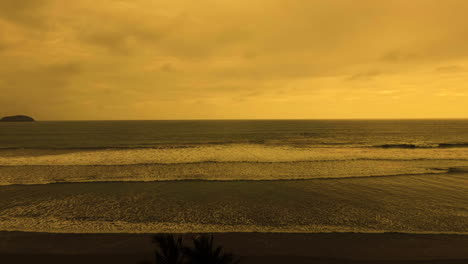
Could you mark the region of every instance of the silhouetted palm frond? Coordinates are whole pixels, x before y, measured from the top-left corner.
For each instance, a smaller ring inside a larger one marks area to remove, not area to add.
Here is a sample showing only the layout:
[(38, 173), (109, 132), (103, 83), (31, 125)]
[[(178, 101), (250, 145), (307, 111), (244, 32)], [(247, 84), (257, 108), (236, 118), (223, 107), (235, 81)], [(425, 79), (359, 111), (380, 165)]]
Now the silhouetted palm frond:
[(158, 248), (155, 253), (156, 264), (182, 264), (184, 256), (182, 250), (182, 237), (175, 238), (173, 235), (162, 234), (154, 236), (153, 241), (157, 246)]
[(213, 241), (213, 236), (201, 236), (193, 239), (193, 248), (184, 247), (184, 252), (188, 258), (189, 264), (236, 264), (241, 261), (233, 255), (228, 253), (224, 253), (221, 246), (215, 247)]

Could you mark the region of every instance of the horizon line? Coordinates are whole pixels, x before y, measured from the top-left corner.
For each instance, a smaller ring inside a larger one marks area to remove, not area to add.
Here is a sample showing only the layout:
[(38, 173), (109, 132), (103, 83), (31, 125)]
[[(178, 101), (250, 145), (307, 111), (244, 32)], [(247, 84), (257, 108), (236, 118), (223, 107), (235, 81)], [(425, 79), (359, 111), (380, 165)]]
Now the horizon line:
[(404, 118), (229, 118), (219, 119), (213, 118), (201, 119), (41, 119), (35, 120), (36, 122), (47, 121), (45, 122), (66, 121), (70, 122), (77, 121), (77, 122), (84, 121), (289, 121), (287, 120), (295, 121), (293, 120), (302, 121), (321, 121), (334, 120), (338, 121), (369, 120), (468, 120), (468, 117), (432, 117), (428, 118), (414, 117), (406, 117)]

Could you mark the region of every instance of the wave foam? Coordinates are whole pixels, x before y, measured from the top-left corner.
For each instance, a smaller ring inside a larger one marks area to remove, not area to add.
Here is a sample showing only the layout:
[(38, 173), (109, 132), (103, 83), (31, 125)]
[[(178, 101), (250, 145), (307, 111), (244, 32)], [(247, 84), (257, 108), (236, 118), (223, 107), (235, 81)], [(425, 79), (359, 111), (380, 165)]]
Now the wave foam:
[(217, 162), (284, 162), (307, 161), (352, 160), (449, 160), (453, 159), (464, 160), (468, 159), (468, 148), (444, 149), (414, 149), (376, 148), (372, 149), (366, 148), (297, 148), (289, 146), (277, 146), (251, 145), (210, 145), (191, 148), (140, 149), (119, 149), (85, 150), (70, 151), (56, 150), (41, 151), (31, 150), (14, 151), (0, 154), (0, 165), (108, 165), (131, 164), (158, 163), (170, 164), (175, 163), (192, 163), (212, 161)]
[(435, 161), (431, 160), (409, 161), (355, 160), (353, 161), (291, 162), (273, 163), (245, 162), (214, 162), (167, 164), (142, 164), (120, 165), (57, 165), (0, 166), (0, 185), (20, 185), (63, 183), (92, 182), (135, 182), (204, 180), (205, 181), (256, 181), (289, 180), (332, 179), (340, 179), (362, 177), (383, 177), (407, 175), (438, 174), (451, 172), (457, 166), (467, 166), (468, 162), (458, 161)]

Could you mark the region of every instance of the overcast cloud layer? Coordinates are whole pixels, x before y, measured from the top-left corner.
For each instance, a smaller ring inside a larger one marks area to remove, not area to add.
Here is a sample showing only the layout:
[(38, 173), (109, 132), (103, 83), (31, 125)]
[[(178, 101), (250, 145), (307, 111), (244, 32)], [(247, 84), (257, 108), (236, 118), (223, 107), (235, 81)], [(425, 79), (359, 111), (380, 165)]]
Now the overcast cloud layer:
[(202, 119), (243, 118), (468, 118), (468, 0), (397, 0), (387, 1), (365, 0), (198, 0), (92, 0), (35, 0), (7, 1), (0, 1), (0, 115), (27, 114), (43, 120), (61, 119)]

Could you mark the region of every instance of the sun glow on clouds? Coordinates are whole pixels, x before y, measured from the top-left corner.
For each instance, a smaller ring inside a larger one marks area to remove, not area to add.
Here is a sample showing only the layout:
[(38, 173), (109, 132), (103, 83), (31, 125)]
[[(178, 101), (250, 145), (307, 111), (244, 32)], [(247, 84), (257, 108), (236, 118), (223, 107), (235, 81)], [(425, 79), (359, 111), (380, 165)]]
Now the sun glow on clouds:
[(468, 2), (460, 0), (438, 1), (378, 1), (362, 0), (324, 1), (288, 0), (218, 1), (213, 0), (191, 1), (112, 0), (91, 1), (28, 0), (0, 2), (0, 92), (1, 114), (29, 114), (41, 119), (138, 119), (283, 118), (408, 118), (467, 117), (468, 89), (467, 59), (468, 51), (468, 24), (465, 13)]

